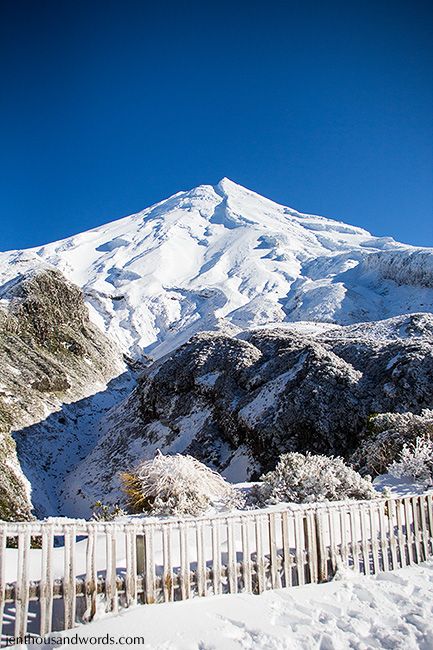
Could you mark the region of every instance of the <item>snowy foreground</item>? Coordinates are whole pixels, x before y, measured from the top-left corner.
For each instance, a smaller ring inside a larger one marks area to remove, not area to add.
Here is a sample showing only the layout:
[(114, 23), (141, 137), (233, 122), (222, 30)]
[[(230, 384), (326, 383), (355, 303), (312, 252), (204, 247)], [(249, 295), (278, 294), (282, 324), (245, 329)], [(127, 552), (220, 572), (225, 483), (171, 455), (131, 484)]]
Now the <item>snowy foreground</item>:
[[(214, 597), (157, 605), (140, 606), (123, 612), (117, 616), (106, 615), (86, 626), (63, 633), (63, 637), (81, 636), (81, 648), (86, 646), (85, 638), (111, 635), (117, 641), (122, 635), (126, 637), (139, 636), (143, 641), (136, 641), (133, 647), (172, 650), (250, 649), (255, 648), (282, 650), (311, 649), (330, 650), (383, 648), (408, 650), (418, 648), (426, 650), (433, 648), (433, 560), (424, 564), (372, 577), (359, 576), (345, 569), (337, 575), (340, 579), (327, 584), (291, 588), (267, 592), (259, 596), (243, 594)], [(92, 647), (108, 647), (101, 641), (100, 645), (92, 643)]]

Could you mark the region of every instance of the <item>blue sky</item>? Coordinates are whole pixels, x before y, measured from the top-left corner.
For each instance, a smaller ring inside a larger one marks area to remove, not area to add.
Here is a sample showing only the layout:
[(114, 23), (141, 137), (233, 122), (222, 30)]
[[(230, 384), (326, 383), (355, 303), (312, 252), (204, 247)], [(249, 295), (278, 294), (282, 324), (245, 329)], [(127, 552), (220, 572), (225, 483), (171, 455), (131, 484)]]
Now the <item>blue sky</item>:
[(0, 162), (0, 250), (37, 245), (73, 234), (139, 210), (178, 191), (203, 183), (215, 183), (224, 176), (296, 209), (338, 218), (409, 243), (433, 246), (433, 9), (430, 1), (323, 2), (295, 1), (206, 2), (84, 1), (0, 1), (1, 133)]

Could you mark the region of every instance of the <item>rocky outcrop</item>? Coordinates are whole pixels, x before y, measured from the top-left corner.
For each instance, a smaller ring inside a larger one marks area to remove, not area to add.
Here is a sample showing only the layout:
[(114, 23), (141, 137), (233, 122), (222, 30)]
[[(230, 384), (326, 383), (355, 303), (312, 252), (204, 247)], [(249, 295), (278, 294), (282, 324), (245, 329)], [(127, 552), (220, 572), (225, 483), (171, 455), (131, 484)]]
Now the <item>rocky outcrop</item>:
[[(154, 453), (158, 447), (165, 453), (188, 453), (237, 480), (244, 480), (273, 467), (280, 453), (295, 450), (349, 456), (356, 448), (372, 412), (419, 412), (433, 405), (433, 315), (415, 314), (377, 322), (306, 333), (299, 327), (264, 329), (244, 333), (236, 338), (216, 333), (203, 333), (196, 336), (165, 359), (152, 365), (143, 375), (136, 390), (124, 404), (110, 413), (105, 423), (105, 434), (93, 452), (85, 459), (66, 487), (69, 501), (78, 508), (77, 514), (85, 514), (86, 503), (95, 498), (119, 498), (117, 472)], [(80, 489), (80, 499), (75, 498)]]
[[(121, 372), (123, 365), (121, 354), (116, 348), (90, 321), (81, 290), (66, 280), (58, 271), (47, 269), (35, 273), (17, 277), (0, 288), (0, 509), (0, 519), (23, 519), (31, 517), (31, 489), (22, 472), (17, 456), (13, 434), (46, 418), (51, 413), (60, 409), (63, 403), (76, 401), (94, 392), (96, 388)], [(35, 447), (34, 456), (39, 453)]]

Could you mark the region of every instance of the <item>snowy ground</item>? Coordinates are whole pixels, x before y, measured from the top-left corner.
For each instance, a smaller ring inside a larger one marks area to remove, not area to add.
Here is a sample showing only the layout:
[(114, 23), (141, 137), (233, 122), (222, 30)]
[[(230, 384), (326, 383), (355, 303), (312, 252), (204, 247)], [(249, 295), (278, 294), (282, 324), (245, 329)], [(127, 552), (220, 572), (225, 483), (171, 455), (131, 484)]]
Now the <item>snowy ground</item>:
[[(339, 580), (323, 585), (312, 585), (275, 591), (256, 596), (244, 594), (215, 597), (158, 605), (139, 606), (131, 610), (125, 610), (118, 616), (106, 616), (86, 626), (64, 633), (63, 637), (81, 636), (80, 647), (86, 647), (86, 638), (110, 634), (117, 643), (119, 637), (143, 637), (144, 641), (136, 641), (133, 646), (155, 650), (232, 650), (239, 649), (294, 650), (303, 649), (333, 650), (382, 648), (410, 650), (414, 649), (429, 650), (433, 649), (433, 560), (424, 564), (372, 577), (362, 577), (343, 570)], [(107, 647), (107, 642), (98, 644), (92, 643), (92, 647)]]

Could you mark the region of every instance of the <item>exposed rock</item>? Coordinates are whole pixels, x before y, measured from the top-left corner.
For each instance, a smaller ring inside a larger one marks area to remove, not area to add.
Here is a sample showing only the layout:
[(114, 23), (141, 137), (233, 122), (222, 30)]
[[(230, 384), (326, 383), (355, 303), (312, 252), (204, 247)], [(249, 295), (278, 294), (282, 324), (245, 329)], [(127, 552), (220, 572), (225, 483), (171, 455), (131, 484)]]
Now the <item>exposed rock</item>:
[(165, 453), (188, 453), (238, 480), (254, 477), (259, 472), (273, 468), (279, 455), (288, 451), (340, 454), (348, 458), (357, 446), (369, 416), (374, 412), (419, 412), (433, 405), (433, 315), (415, 314), (378, 322), (304, 334), (299, 328), (263, 329), (244, 333), (238, 338), (216, 333), (200, 333), (164, 360), (154, 364), (145, 371), (136, 390), (124, 404), (110, 413), (104, 425), (105, 433), (96, 448), (78, 469), (66, 486), (68, 497), (75, 505), (78, 486), (82, 494), (78, 514), (83, 514), (90, 499), (100, 496), (118, 498), (117, 471), (135, 464), (140, 458), (152, 456), (158, 447)]
[(64, 278), (58, 271), (47, 269), (25, 277), (18, 277), (0, 289), (0, 365), (1, 369), (0, 392), (0, 519), (30, 518), (31, 514), (30, 487), (23, 475), (17, 458), (13, 433), (45, 419), (50, 413), (59, 409), (63, 403), (75, 401), (95, 392), (95, 386), (99, 386), (120, 373), (123, 367), (121, 354), (111, 342), (90, 322), (81, 291)]

